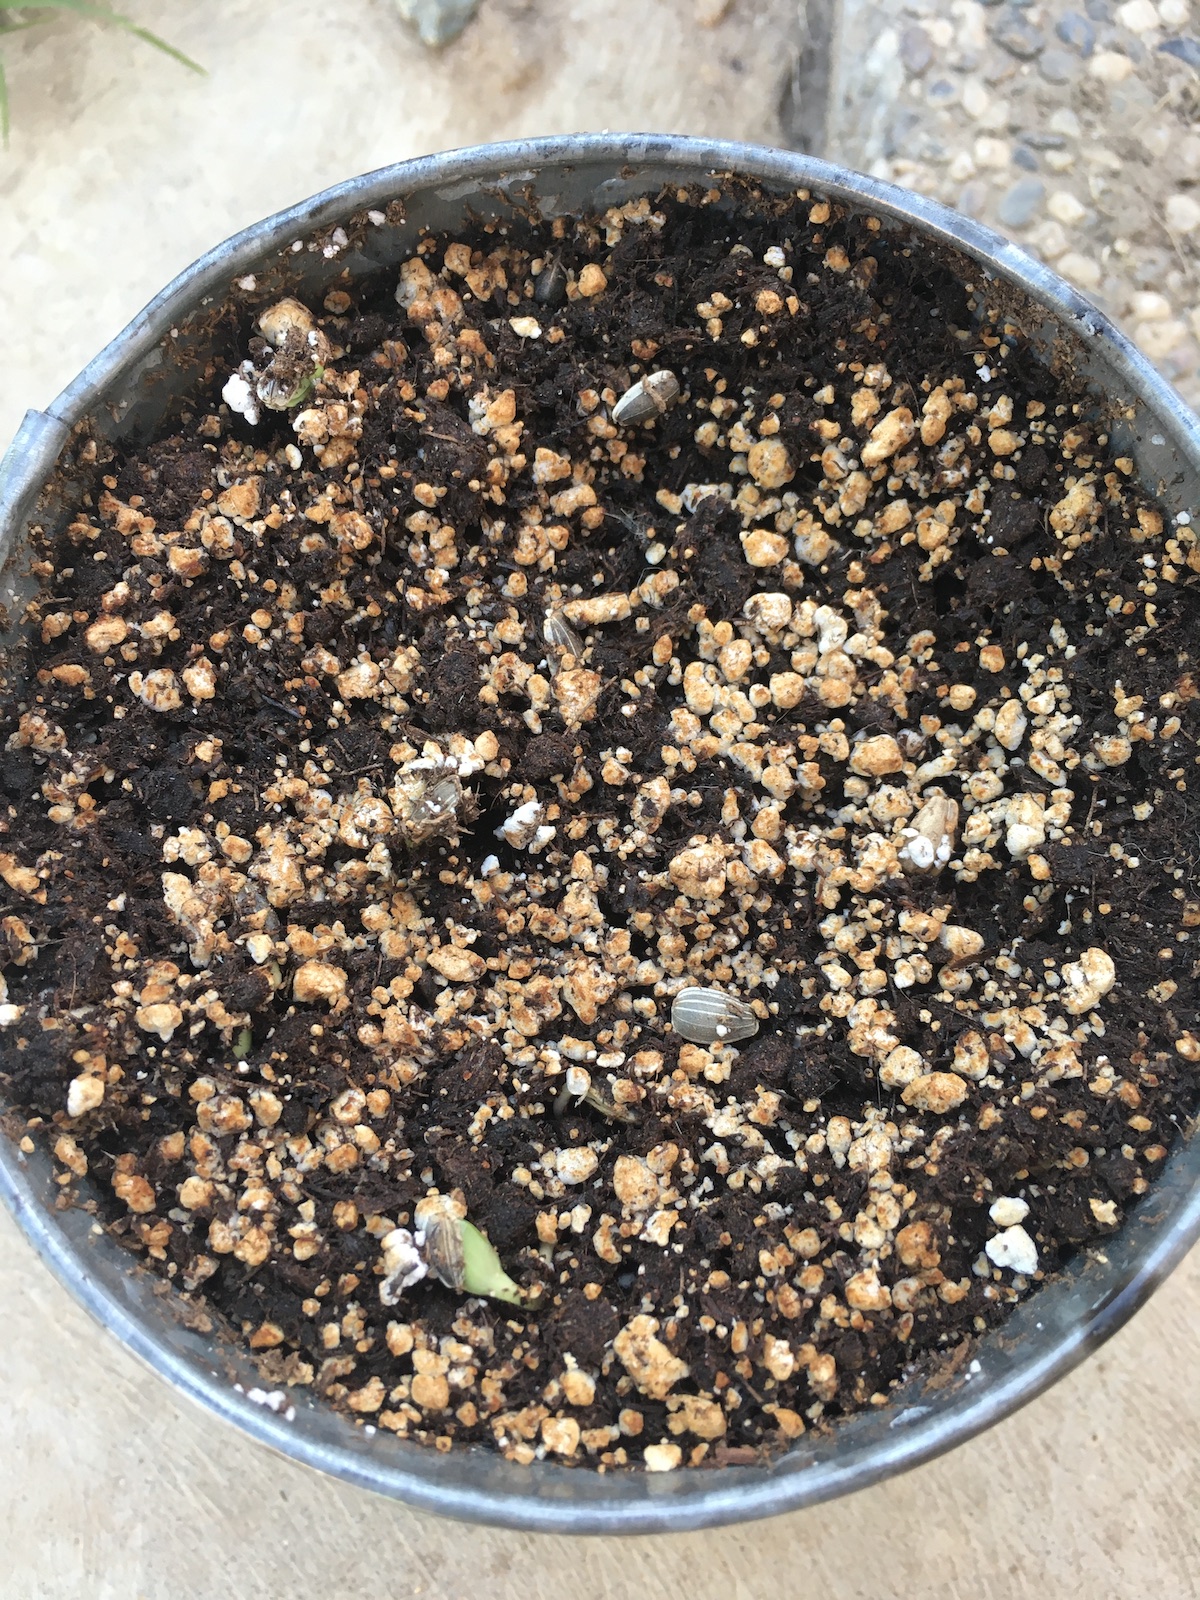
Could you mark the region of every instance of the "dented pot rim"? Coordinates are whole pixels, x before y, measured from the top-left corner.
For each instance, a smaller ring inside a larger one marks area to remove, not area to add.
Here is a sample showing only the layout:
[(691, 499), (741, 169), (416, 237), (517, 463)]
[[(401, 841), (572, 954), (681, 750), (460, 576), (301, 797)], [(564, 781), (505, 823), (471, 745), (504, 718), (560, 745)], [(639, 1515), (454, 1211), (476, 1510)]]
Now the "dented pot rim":
[[(475, 1448), (441, 1454), (356, 1428), (293, 1390), (294, 1421), (248, 1398), (254, 1372), (244, 1360), (177, 1326), (160, 1288), (81, 1212), (55, 1213), (50, 1161), (0, 1136), (0, 1196), (46, 1264), (87, 1310), (180, 1393), (280, 1453), (345, 1481), (440, 1514), (512, 1528), (562, 1533), (678, 1532), (766, 1517), (861, 1488), (939, 1455), (1003, 1418), (1056, 1381), (1125, 1323), (1200, 1236), (1200, 1140), (1181, 1138), (1154, 1187), (1103, 1250), (1088, 1249), (975, 1348), (975, 1360), (935, 1397), (909, 1396), (838, 1427), (831, 1441), (804, 1436), (775, 1466), (683, 1469), (667, 1474), (593, 1472), (541, 1464), (526, 1469)], [(482, 199), (541, 179), (541, 197), (570, 193), (569, 211), (591, 196), (601, 205), (667, 181), (692, 182), (731, 171), (779, 190), (805, 188), (894, 220), (958, 250), (1044, 308), (1052, 336), (1091, 362), (1106, 387), (1138, 403), (1144, 424), (1138, 467), (1172, 498), (1200, 499), (1200, 423), (1165, 380), (1107, 318), (1050, 269), (984, 226), (920, 196), (804, 154), (758, 146), (663, 135), (603, 134), (513, 141), (421, 157), (342, 182), (229, 238), (180, 274), (42, 411), (29, 411), (0, 467), (0, 551), (12, 549), (73, 428), (207, 296), (223, 295), (231, 281), (296, 239), (395, 198)]]

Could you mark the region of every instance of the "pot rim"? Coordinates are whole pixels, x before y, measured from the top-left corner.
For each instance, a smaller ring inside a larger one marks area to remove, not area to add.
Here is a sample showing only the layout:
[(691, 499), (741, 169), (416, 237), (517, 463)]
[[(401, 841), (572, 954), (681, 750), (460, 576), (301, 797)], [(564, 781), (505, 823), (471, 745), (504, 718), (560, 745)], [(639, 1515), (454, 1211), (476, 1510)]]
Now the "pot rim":
[[(216, 1355), (201, 1363), (151, 1326), (131, 1291), (128, 1258), (105, 1238), (90, 1263), (80, 1240), (46, 1202), (48, 1163), (0, 1137), (0, 1196), (48, 1267), (95, 1318), (184, 1395), (286, 1456), (355, 1484), (442, 1514), (519, 1529), (565, 1533), (675, 1532), (765, 1517), (845, 1493), (926, 1461), (999, 1421), (1061, 1377), (1125, 1323), (1200, 1236), (1200, 1143), (1183, 1137), (1151, 1190), (1104, 1251), (1084, 1251), (979, 1347), (981, 1380), (944, 1405), (888, 1405), (886, 1424), (877, 1416), (840, 1423), (828, 1458), (803, 1440), (771, 1468), (711, 1467), (655, 1475), (516, 1465), (477, 1449), (438, 1454), (382, 1435), (386, 1450), (338, 1418), (341, 1433), (324, 1439), (256, 1404), (212, 1368)], [(647, 134), (586, 134), (483, 145), (401, 162), (343, 182), (231, 236), (178, 275), (98, 354), (44, 411), (29, 411), (0, 467), (0, 549), (11, 550), (74, 425), (100, 404), (109, 385), (152, 352), (204, 295), (225, 294), (230, 280), (291, 241), (398, 196), (431, 190), (445, 198), (527, 179), (547, 169), (593, 168), (635, 180), (645, 168), (648, 191), (674, 175), (683, 181), (728, 171), (755, 178), (777, 189), (805, 188), (898, 221), (963, 253), (1046, 309), (1059, 331), (1100, 352), (1107, 369), (1144, 407), (1159, 429), (1151, 443), (1172, 448), (1175, 479), (1200, 472), (1200, 424), (1173, 389), (1110, 321), (1058, 275), (988, 228), (921, 196), (805, 154), (748, 144)], [(1060, 1302), (1064, 1311), (1048, 1335), (1031, 1317), (1025, 1334), (1003, 1338), (1030, 1305), (1049, 1314)]]

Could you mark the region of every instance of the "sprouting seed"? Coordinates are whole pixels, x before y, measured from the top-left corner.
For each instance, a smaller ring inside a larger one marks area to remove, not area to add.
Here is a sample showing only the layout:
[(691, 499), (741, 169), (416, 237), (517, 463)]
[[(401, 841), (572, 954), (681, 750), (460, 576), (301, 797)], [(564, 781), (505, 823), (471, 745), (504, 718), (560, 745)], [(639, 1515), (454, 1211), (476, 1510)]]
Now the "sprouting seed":
[(701, 1044), (731, 1043), (754, 1036), (759, 1030), (759, 1021), (749, 1004), (714, 988), (689, 987), (680, 991), (673, 1000), (671, 1018), (673, 1029), (689, 1041)]
[(441, 778), (422, 793), (409, 813), (408, 825), (411, 832), (430, 831), (447, 818), (448, 814), (457, 809), (461, 796), (461, 786), (455, 777)]
[(431, 1271), (447, 1287), (459, 1293), (464, 1288), (465, 1262), (463, 1244), (463, 1220), (442, 1212), (426, 1218), (424, 1226), (424, 1254)]
[(235, 1059), (242, 1060), (249, 1054), (253, 1043), (253, 1032), (251, 1027), (247, 1026), (240, 1030), (231, 1052)]
[(312, 312), (304, 304), (293, 297), (285, 297), (262, 312), (259, 317), (259, 329), (266, 340), (275, 348), (282, 348), (289, 338), (296, 336), (306, 339), (316, 326)]
[(283, 411), (298, 407), (311, 393), (324, 376), (324, 368), (320, 365), (297, 377), (294, 371), (286, 371), (280, 376), (273, 361), (256, 385), (257, 398), (269, 409)]
[(504, 1270), (499, 1255), (483, 1233), (471, 1223), (465, 1220), (460, 1223), (462, 1252), (464, 1265), (462, 1286), (469, 1294), (485, 1296), (516, 1305), (535, 1305), (543, 1292), (536, 1287), (530, 1290), (524, 1289), (513, 1281)]
[(612, 420), (618, 426), (631, 425), (651, 420), (663, 414), (677, 400), (680, 393), (680, 384), (674, 373), (665, 369), (660, 369), (637, 381), (621, 396), (612, 409)]
[(513, 1281), (504, 1270), (498, 1254), (480, 1230), (466, 1220), (440, 1216), (426, 1224), (424, 1252), (431, 1270), (446, 1287), (457, 1293), (485, 1296), (518, 1305), (527, 1304), (533, 1297)]
[(583, 1097), (583, 1102), (591, 1107), (610, 1120), (632, 1125), (640, 1123), (641, 1115), (634, 1107), (618, 1101), (607, 1093), (593, 1080)]
[(588, 1094), (592, 1084), (591, 1073), (585, 1067), (573, 1064), (566, 1069), (564, 1076), (564, 1085), (568, 1093), (576, 1099), (582, 1098)]
[(571, 656), (578, 662), (582, 657), (585, 647), (581, 638), (559, 611), (547, 612), (543, 625), (543, 639), (551, 649)]
[(554, 1113), (560, 1117), (565, 1116), (573, 1103), (582, 1100), (589, 1092), (592, 1082), (591, 1075), (586, 1068), (573, 1064), (565, 1070), (562, 1086), (554, 1103)]
[(422, 757), (408, 762), (398, 770), (390, 799), (392, 809), (406, 842), (411, 846), (418, 845), (436, 835), (454, 835), (461, 824), (473, 815), (473, 803), (469, 793), (463, 789), (456, 761), (443, 757)]
[(940, 873), (953, 856), (959, 811), (957, 803), (938, 792), (923, 804), (913, 818), (911, 824), (902, 830), (903, 843), (897, 853), (902, 869), (909, 873), (920, 875)]
[[(506, 1274), (497, 1253), (484, 1234), (459, 1214), (460, 1207), (450, 1196), (432, 1195), (420, 1201), (415, 1209), (416, 1234), (412, 1238), (421, 1260), (439, 1281), (454, 1292), (486, 1296), (519, 1305), (533, 1304), (539, 1292), (524, 1290)], [(407, 1282), (419, 1281), (415, 1271), (407, 1275)]]

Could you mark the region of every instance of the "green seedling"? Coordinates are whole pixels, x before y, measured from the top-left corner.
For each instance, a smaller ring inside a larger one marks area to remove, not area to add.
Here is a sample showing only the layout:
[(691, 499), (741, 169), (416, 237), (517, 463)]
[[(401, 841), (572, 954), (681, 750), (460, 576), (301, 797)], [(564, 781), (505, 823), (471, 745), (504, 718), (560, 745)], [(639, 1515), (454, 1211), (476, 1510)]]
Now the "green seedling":
[(311, 395), (317, 385), (324, 377), (325, 367), (318, 365), (296, 383), (290, 386), (271, 376), (269, 369), (257, 386), (258, 397), (268, 409), (283, 411), (296, 408)]
[(471, 1294), (485, 1296), (516, 1305), (528, 1305), (535, 1296), (518, 1286), (505, 1272), (498, 1254), (482, 1232), (464, 1219), (461, 1224), (464, 1273), (463, 1286)]
[(425, 1223), (424, 1252), (430, 1268), (439, 1280), (454, 1291), (493, 1298), (515, 1305), (529, 1306), (538, 1296), (521, 1288), (506, 1273), (497, 1252), (480, 1230), (464, 1219), (443, 1214), (431, 1217)]

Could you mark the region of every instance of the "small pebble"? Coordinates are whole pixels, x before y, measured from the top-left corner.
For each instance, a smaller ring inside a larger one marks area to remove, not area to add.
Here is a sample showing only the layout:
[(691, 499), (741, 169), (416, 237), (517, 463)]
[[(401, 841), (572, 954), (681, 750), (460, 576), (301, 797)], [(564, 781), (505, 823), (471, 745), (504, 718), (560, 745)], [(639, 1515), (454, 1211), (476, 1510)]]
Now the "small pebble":
[(957, 198), (956, 205), (958, 210), (968, 217), (978, 217), (986, 207), (989, 191), (981, 181), (974, 181), (964, 185)]
[(924, 28), (917, 24), (905, 28), (901, 33), (899, 46), (901, 62), (910, 76), (919, 76), (925, 72), (933, 60), (933, 46), (929, 35)]
[(1011, 54), (1022, 60), (1033, 60), (1045, 45), (1044, 36), (1019, 11), (1011, 10), (997, 22), (991, 32), (996, 42)]
[(968, 78), (963, 86), (962, 99), (964, 110), (975, 120), (981, 120), (991, 106), (991, 99), (984, 85), (976, 78)]
[(1067, 12), (1058, 19), (1055, 30), (1059, 39), (1086, 58), (1091, 55), (1095, 44), (1095, 27), (1089, 18), (1077, 12)]
[(1047, 82), (1058, 85), (1069, 83), (1075, 74), (1076, 66), (1075, 58), (1066, 51), (1051, 48), (1042, 52), (1038, 59), (1038, 71)]
[(1053, 218), (1068, 227), (1077, 226), (1087, 215), (1086, 208), (1068, 191), (1057, 191), (1048, 198), (1046, 209)]
[(1168, 230), (1175, 234), (1190, 234), (1200, 226), (1200, 204), (1190, 194), (1176, 193), (1168, 197), (1164, 209), (1165, 220)]
[(1190, 37), (1181, 37), (1163, 41), (1158, 47), (1159, 51), (1175, 57), (1194, 69), (1200, 70), (1200, 41)]
[(1171, 302), (1159, 292), (1142, 290), (1135, 291), (1130, 298), (1129, 307), (1131, 315), (1140, 321), (1164, 321), (1171, 317)]
[(464, 29), (474, 13), (479, 0), (395, 0), (401, 16), (417, 27), (422, 44), (433, 47), (441, 47), (453, 41)]
[(1068, 107), (1061, 107), (1052, 114), (1047, 125), (1051, 134), (1058, 136), (1059, 144), (1065, 139), (1075, 139), (1080, 137), (1082, 130), (1077, 115)]
[(1160, 17), (1152, 0), (1126, 0), (1116, 11), (1116, 21), (1136, 34), (1150, 32), (1160, 26)]
[(1081, 289), (1087, 291), (1097, 290), (1101, 282), (1102, 275), (1098, 264), (1077, 252), (1069, 252), (1057, 261), (1056, 266), (1059, 271)]
[(1001, 1196), (989, 1207), (989, 1215), (992, 1221), (1002, 1228), (1007, 1228), (1023, 1223), (1029, 1212), (1029, 1203), (1018, 1197)]
[(1133, 72), (1133, 63), (1128, 55), (1113, 51), (1102, 51), (1091, 59), (1089, 66), (1090, 75), (1101, 82), (1115, 85), (1125, 80)]
[(1022, 178), (1008, 189), (999, 202), (996, 213), (999, 221), (1006, 227), (1021, 228), (1030, 224), (1041, 208), (1045, 195), (1045, 184), (1040, 178)]

